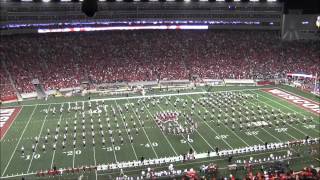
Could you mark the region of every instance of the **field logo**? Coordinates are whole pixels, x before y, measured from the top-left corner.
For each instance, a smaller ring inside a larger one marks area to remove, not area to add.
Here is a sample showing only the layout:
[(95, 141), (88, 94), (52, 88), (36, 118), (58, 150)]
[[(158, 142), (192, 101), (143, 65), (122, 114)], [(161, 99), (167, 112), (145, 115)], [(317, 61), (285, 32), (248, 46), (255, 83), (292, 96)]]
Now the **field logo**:
[(159, 123), (166, 123), (172, 121), (177, 121), (178, 119), (178, 115), (180, 115), (176, 112), (164, 112), (160, 113), (157, 113), (156, 116), (156, 122)]
[(313, 102), (312, 102), (309, 100), (293, 95), (282, 91), (277, 89), (267, 89), (269, 90), (265, 90), (265, 91), (270, 93), (274, 95), (283, 98), (281, 99), (286, 99), (286, 100), (303, 108), (314, 113), (320, 114), (320, 112), (319, 103)]
[(12, 107), (8, 108), (0, 108), (0, 141), (4, 137), (6, 133), (9, 129), (11, 125), (15, 119), (17, 115), (20, 110), (20, 108), (17, 108)]
[(175, 135), (188, 135), (188, 139), (189, 143), (191, 140), (189, 137), (190, 134), (193, 134), (197, 127), (197, 123), (193, 121), (193, 120), (190, 115), (184, 114), (183, 115), (178, 112), (174, 111), (167, 111), (165, 112), (159, 112), (155, 115), (155, 119), (156, 123), (160, 129), (163, 132)]

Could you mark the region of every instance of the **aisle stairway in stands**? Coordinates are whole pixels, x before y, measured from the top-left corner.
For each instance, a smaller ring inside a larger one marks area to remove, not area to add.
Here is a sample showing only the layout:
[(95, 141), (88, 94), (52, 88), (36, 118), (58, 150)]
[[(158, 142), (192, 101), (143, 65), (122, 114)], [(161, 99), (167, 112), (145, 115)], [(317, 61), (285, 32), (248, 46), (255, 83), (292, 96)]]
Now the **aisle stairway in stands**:
[(5, 62), (6, 61), (1, 61), (3, 68), (5, 71), (5, 72), (7, 75), (11, 85), (13, 88), (15, 92), (15, 95), (16, 93), (18, 99), (22, 99), (21, 95), (18, 91), (11, 75), (7, 68), (7, 66)]

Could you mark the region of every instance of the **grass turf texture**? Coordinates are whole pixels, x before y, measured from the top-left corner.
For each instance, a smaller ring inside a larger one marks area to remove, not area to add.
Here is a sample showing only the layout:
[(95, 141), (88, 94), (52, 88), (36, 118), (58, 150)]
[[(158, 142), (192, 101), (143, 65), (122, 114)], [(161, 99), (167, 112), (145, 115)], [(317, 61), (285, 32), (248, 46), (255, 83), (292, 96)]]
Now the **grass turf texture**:
[[(291, 123), (285, 118), (287, 123), (276, 125), (277, 120), (273, 120), (271, 127), (251, 127), (248, 131), (245, 127), (241, 132), (239, 128), (240, 124), (238, 120), (235, 123), (236, 128), (232, 131), (232, 111), (225, 113), (220, 113), (223, 115), (218, 126), (219, 106), (214, 106), (215, 113), (212, 113), (210, 106), (203, 106), (196, 102), (193, 118), (199, 126), (191, 137), (194, 142), (186, 143), (185, 137), (164, 133), (160, 131), (152, 117), (158, 112), (171, 111), (179, 111), (190, 115), (191, 109), (191, 101), (208, 98), (207, 94), (179, 95), (171, 95), (171, 101), (166, 105), (169, 96), (157, 97), (161, 102), (152, 106), (152, 98), (143, 102), (142, 98), (138, 98), (103, 101), (108, 107), (107, 115), (110, 119), (111, 129), (116, 130), (118, 122), (125, 143), (121, 145), (117, 130), (114, 132), (115, 142), (114, 146), (110, 141), (105, 113), (101, 113), (101, 123), (105, 135), (106, 143), (103, 147), (99, 128), (98, 115), (94, 113), (92, 117), (95, 137), (91, 136), (91, 123), (88, 113), (85, 118), (86, 148), (82, 144), (82, 116), (78, 113), (77, 117), (76, 148), (73, 148), (73, 130), (76, 111), (72, 109), (70, 113), (63, 111), (61, 115), (59, 111), (63, 103), (65, 111), (69, 104), (68, 99), (60, 98), (49, 101), (56, 104), (37, 102), (28, 102), (29, 106), (23, 106), (22, 110), (5, 137), (1, 142), (1, 177), (19, 174), (30, 174), (42, 169), (46, 170), (55, 165), (59, 168), (77, 167), (112, 163), (116, 162), (139, 160), (142, 156), (146, 159), (174, 156), (187, 153), (191, 147), (198, 153), (206, 152), (210, 150), (214, 151), (217, 146), (221, 149), (228, 149), (274, 142), (285, 142), (289, 140), (304, 139), (307, 135), (314, 138), (319, 138), (319, 117), (272, 95), (258, 90), (246, 90), (248, 87), (218, 87), (220, 88), (202, 89), (193, 90), (198, 93), (204, 90), (215, 91), (241, 90), (242, 94), (250, 94), (257, 98), (245, 100), (245, 104), (238, 104), (235, 108), (253, 107), (252, 111), (257, 112), (258, 105), (271, 112), (271, 109), (279, 109), (283, 113), (297, 113), (297, 121)], [(54, 141), (55, 130), (58, 125), (60, 121), (59, 136), (57, 142), (57, 149), (53, 150), (52, 145)], [(134, 139), (131, 144), (124, 123), (123, 116), (126, 116), (126, 121)], [(63, 134), (68, 121), (68, 129), (65, 149), (62, 149)], [(176, 108), (173, 104), (177, 98), (189, 101), (185, 108), (178, 102)], [(201, 160), (178, 166), (185, 167), (199, 166), (200, 162), (208, 160)], [(111, 111), (111, 106), (117, 110), (117, 124)], [(225, 164), (225, 159), (220, 161), (218, 157), (211, 159), (220, 165)], [(47, 145), (43, 140), (47, 133), (47, 129), (51, 129)], [(50, 111), (47, 115), (43, 110), (55, 108), (55, 115)], [(303, 116), (313, 117), (312, 121), (303, 121)], [(139, 131), (137, 136), (133, 127), (135, 121)], [(85, 101), (85, 113), (89, 110), (89, 103)], [(134, 103), (127, 112), (124, 105)], [(34, 140), (35, 136), (41, 137), (37, 146)], [(96, 110), (97, 104), (93, 101), (91, 109)], [(236, 116), (235, 119), (246, 118), (243, 112), (241, 116)], [(35, 153), (31, 152), (33, 143), (36, 147)], [(286, 88), (285, 90), (295, 93), (295, 89)], [(26, 149), (23, 157), (21, 151), (22, 146)], [(124, 111), (121, 116), (119, 110), (119, 105)], [(46, 151), (42, 150), (42, 144), (46, 144)], [(206, 108), (209, 112), (204, 120)], [(75, 107), (76, 103), (71, 103), (70, 107)], [(110, 175), (114, 172), (103, 172)], [(105, 176), (97, 174), (97, 178)], [(91, 145), (94, 138), (95, 146)], [(305, 96), (300, 91), (298, 95)], [(312, 99), (319, 102), (318, 98)], [(102, 106), (102, 100), (98, 105)], [(222, 110), (229, 107), (221, 107)], [(226, 125), (224, 119), (228, 119)], [(20, 178), (18, 176), (10, 179)], [(144, 120), (144, 127), (141, 126)], [(160, 92), (156, 94), (166, 94)], [(139, 110), (144, 107), (144, 111)], [(239, 112), (237, 108), (235, 114)], [(70, 99), (73, 101), (78, 99)], [(78, 106), (82, 105), (82, 101)]]

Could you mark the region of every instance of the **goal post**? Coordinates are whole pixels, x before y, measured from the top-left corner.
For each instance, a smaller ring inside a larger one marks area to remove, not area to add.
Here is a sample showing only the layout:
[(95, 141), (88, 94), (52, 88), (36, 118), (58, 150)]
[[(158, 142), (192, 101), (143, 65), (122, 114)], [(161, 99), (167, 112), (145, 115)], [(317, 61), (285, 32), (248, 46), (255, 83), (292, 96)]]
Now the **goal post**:
[(293, 84), (297, 86), (304, 88), (302, 89), (307, 89), (303, 86), (305, 86), (305, 84), (301, 84), (302, 80), (308, 80), (310, 81), (310, 85), (314, 85), (313, 86), (310, 90), (310, 87), (309, 90), (313, 93), (317, 95), (319, 95), (319, 77), (317, 73), (314, 75), (310, 74), (296, 73), (287, 73), (287, 80), (291, 77), (293, 81)]

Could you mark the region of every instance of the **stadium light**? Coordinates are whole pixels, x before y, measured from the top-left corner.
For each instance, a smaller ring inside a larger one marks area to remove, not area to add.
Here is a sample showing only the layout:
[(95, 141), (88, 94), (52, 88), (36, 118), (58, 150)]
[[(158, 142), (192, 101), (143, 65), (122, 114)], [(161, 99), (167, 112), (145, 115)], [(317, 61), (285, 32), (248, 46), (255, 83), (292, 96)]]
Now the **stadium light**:
[(34, 0), (20, 0), (23, 2), (32, 2)]
[(50, 0), (41, 0), (44, 2), (50, 2)]
[(218, 2), (224, 2), (226, 0), (215, 0)]
[(198, 0), (201, 2), (208, 2), (208, 0)]
[(276, 2), (278, 0), (267, 0), (267, 2)]
[(234, 0), (234, 2), (240, 2), (242, 0)]
[(59, 0), (62, 2), (71, 2), (71, 0)]
[(190, 2), (192, 0), (183, 0), (186, 2)]
[(250, 2), (259, 2), (259, 0), (250, 0)]

